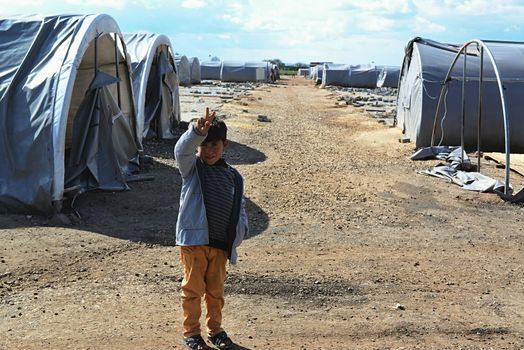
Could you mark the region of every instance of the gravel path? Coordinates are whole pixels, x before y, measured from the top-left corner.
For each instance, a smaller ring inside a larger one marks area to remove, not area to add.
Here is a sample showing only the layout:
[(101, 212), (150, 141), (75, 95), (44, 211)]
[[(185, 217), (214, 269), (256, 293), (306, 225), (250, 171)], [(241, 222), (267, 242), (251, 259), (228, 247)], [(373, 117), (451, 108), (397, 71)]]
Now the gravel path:
[[(340, 104), (336, 92), (315, 87), (308, 79), (285, 79), (276, 85), (261, 85), (241, 98), (221, 105), (219, 111), (229, 125), (231, 142), (225, 156), (244, 174), (252, 237), (241, 245), (238, 265), (229, 267), (224, 326), (235, 341), (249, 349), (524, 349), (524, 236), (522, 232), (522, 207), (504, 204), (494, 195), (467, 192), (438, 179), (417, 175), (415, 170), (435, 165), (432, 161), (414, 163), (409, 160), (412, 145), (399, 143), (400, 130), (379, 123), (358, 107)], [(0, 251), (0, 349), (180, 349), (179, 283), (181, 276), (177, 248), (173, 246), (180, 181), (172, 155), (173, 141), (152, 141), (145, 148), (152, 161), (144, 166), (143, 173), (154, 177), (153, 181), (133, 183), (131, 191), (120, 193), (89, 193), (79, 198), (76, 208), (83, 217), (68, 227), (34, 216), (0, 215), (0, 234), (4, 239)], [(502, 178), (502, 170), (487, 162), (484, 168)]]

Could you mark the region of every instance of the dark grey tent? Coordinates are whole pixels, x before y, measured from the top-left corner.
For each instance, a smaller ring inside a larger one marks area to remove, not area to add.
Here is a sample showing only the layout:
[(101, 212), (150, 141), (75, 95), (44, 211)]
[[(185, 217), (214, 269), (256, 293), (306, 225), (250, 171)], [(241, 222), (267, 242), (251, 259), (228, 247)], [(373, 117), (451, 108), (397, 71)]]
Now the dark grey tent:
[(153, 34), (126, 34), (125, 37), (127, 50), (131, 59), (133, 71), (133, 82), (138, 124), (138, 134), (141, 139), (155, 136), (166, 139), (174, 138), (173, 130), (178, 124), (180, 120), (180, 105), (178, 79), (174, 57), (169, 38), (165, 35)]
[(121, 190), (128, 188), (124, 177), (136, 170), (138, 162), (138, 142), (131, 82), (129, 76), (130, 67), (125, 54), (125, 47), (117, 23), (107, 15), (68, 16), (0, 18), (0, 154), (3, 164), (0, 168), (0, 207), (7, 211), (51, 213), (60, 209), (66, 188)]
[(222, 63), (221, 61), (203, 61), (205, 62), (201, 62), (200, 66), (201, 76), (201, 80), (221, 80), (221, 76), (220, 75)]
[(222, 65), (221, 72), (221, 80), (225, 82), (252, 82), (267, 81), (268, 72), (267, 71), (267, 62), (244, 62), (224, 61)]
[(383, 66), (381, 70), (377, 79), (377, 87), (384, 87), (397, 88), (400, 75), (400, 67), (396, 66)]
[(182, 55), (183, 56), (177, 56), (175, 57), (176, 67), (179, 79), (179, 84), (185, 86), (187, 86), (191, 84), (191, 79), (190, 66), (188, 58), (186, 56)]
[(373, 65), (362, 64), (364, 65), (351, 65), (350, 68), (349, 81), (347, 86), (351, 87), (362, 88), (376, 88), (377, 80), (378, 76), (380, 72), (380, 67)]
[(190, 77), (190, 83), (193, 84), (200, 84), (201, 82), (201, 70), (200, 63), (197, 57), (191, 57), (190, 59), (189, 57)]
[[(472, 49), (468, 50), (466, 72), (463, 74), (463, 56), (459, 57), (450, 76), (437, 120), (434, 119), (441, 90), (448, 71), (459, 49), (458, 45), (444, 44), (421, 38), (415, 38), (408, 43), (401, 72), (397, 105), (397, 116), (399, 125), (403, 130), (403, 134), (415, 142), (417, 148), (431, 145), (432, 133), (435, 128), (434, 142), (438, 144), (449, 146), (461, 145), (462, 109), (462, 87), (463, 75), (466, 77), (464, 100), (464, 145), (467, 151), (477, 149), (478, 131), (479, 81), (480, 61), (479, 52)], [(495, 59), (502, 82), (505, 97), (509, 131), (511, 135), (511, 152), (524, 152), (524, 120), (520, 116), (524, 106), (524, 66), (521, 62), (524, 58), (524, 45), (513, 43), (494, 43), (487, 42), (486, 46), (491, 52)], [(490, 60), (485, 59), (482, 89), (482, 123), (480, 137), (482, 151), (505, 151), (505, 133), (501, 99), (494, 68)]]
[(324, 63), (322, 70), (323, 71), (321, 79), (322, 79), (322, 86), (332, 85), (335, 86), (341, 86), (345, 87), (349, 86), (350, 82), (351, 68), (349, 65), (344, 64)]

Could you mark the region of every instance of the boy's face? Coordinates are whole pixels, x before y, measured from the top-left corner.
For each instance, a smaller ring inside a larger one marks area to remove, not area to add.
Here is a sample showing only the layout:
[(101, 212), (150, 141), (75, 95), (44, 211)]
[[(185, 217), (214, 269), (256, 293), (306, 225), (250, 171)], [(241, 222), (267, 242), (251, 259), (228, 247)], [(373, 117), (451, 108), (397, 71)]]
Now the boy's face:
[(204, 142), (198, 147), (197, 151), (197, 155), (203, 160), (205, 164), (209, 165), (213, 165), (222, 157), (224, 149), (227, 145), (228, 141), (226, 140), (214, 140), (216, 141)]

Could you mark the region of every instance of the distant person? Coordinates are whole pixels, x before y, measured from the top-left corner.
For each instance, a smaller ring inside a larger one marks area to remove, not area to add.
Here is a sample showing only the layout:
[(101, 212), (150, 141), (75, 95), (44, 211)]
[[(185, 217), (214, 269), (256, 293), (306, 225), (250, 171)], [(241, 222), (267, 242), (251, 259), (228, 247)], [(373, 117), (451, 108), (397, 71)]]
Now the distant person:
[(234, 344), (222, 327), (222, 310), (224, 303), (224, 282), (226, 275), (226, 264), (228, 259), (235, 265), (237, 258), (236, 248), (241, 243), (248, 230), (248, 224), (243, 193), (243, 179), (239, 172), (231, 166), (222, 158), (224, 150), (228, 143), (227, 136), (227, 128), (224, 122), (215, 119), (215, 112), (209, 114), (209, 108), (206, 108), (205, 116), (198, 119), (180, 138), (175, 146), (175, 157), (182, 179), (180, 206), (176, 228), (176, 244), (180, 246), (180, 260), (184, 270), (182, 285), (181, 299), (183, 314), (183, 343), (186, 349), (199, 350), (211, 349), (202, 337), (200, 321), (202, 296), (206, 307), (206, 327), (208, 340), (218, 349), (231, 349)]

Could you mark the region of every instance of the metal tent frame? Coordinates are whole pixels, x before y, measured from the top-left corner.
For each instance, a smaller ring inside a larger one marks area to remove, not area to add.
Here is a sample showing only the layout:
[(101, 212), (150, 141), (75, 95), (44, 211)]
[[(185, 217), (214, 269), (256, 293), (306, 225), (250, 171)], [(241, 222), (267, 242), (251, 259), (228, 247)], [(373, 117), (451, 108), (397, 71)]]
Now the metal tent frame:
[[(508, 196), (510, 189), (509, 185), (510, 175), (510, 135), (509, 122), (507, 112), (507, 107), (503, 84), (499, 71), (495, 57), (488, 46), (489, 43), (514, 44), (524, 44), (524, 42), (518, 42), (487, 40), (473, 39), (462, 45), (451, 64), (444, 81), (441, 90), (435, 114), (431, 140), (431, 146), (434, 146), (435, 136), (438, 118), (443, 99), (448, 89), (448, 84), (451, 79), (452, 72), (461, 55), (463, 55), (462, 95), (461, 124), (461, 145), (462, 149), (461, 160), (462, 164), (464, 160), (464, 151), (465, 109), (465, 91), (467, 64), (467, 56), (472, 56), (480, 57), (479, 80), (479, 95), (477, 128), (477, 171), (480, 172), (481, 137), (482, 117), (482, 91), (484, 79), (484, 54), (487, 54), (493, 68), (500, 97), (504, 127), (505, 147), (505, 160), (506, 164), (505, 171), (505, 182), (504, 193)], [(468, 48), (472, 45), (476, 45), (477, 53), (468, 52)]]

